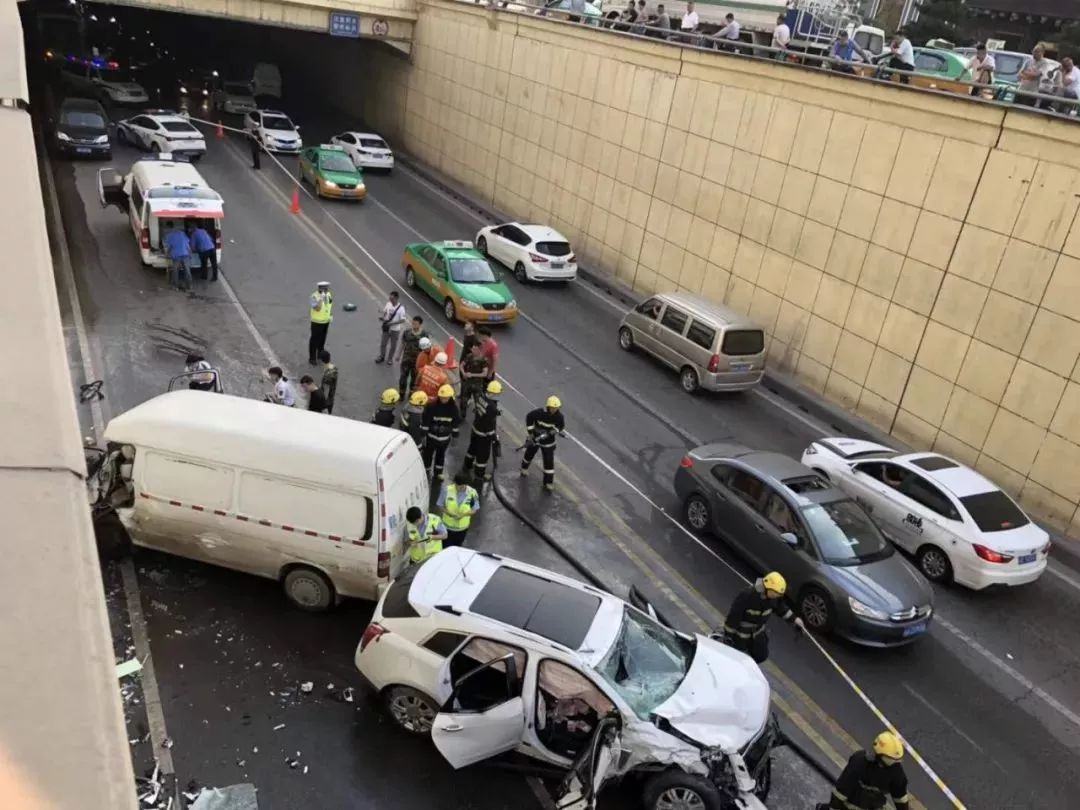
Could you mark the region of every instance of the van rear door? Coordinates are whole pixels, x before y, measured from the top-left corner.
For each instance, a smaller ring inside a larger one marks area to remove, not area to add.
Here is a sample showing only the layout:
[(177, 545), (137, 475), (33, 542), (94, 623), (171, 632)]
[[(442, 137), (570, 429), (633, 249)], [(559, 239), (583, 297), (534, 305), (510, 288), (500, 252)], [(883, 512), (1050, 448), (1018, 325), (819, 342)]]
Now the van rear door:
[(379, 498), (378, 572), (380, 587), (399, 575), (407, 564), (405, 512), (412, 506), (417, 506), (426, 512), (429, 504), (429, 490), (428, 479), (418, 450), (412, 439), (406, 434), (402, 434), (400, 439), (393, 440), (381, 453), (377, 463)]

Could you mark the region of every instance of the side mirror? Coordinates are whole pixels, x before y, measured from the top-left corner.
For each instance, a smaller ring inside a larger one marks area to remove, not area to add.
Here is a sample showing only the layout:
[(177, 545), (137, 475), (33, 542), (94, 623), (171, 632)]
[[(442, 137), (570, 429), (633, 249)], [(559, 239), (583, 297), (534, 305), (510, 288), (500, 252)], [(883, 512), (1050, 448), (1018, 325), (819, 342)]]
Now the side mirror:
[(799, 545), (799, 541), (796, 535), (791, 532), (783, 532), (780, 536), (783, 541), (790, 547), (795, 548)]

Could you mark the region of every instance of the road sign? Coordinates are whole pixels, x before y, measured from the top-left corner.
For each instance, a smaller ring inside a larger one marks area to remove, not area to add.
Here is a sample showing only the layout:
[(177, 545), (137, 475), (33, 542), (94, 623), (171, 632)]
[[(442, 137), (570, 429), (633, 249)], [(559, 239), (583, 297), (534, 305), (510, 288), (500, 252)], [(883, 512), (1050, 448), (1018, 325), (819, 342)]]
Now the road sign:
[(372, 24), (372, 35), (379, 37), (386, 37), (389, 33), (390, 27), (388, 21), (384, 19), (375, 19)]
[(329, 29), (330, 36), (336, 36), (354, 38), (360, 38), (360, 16), (356, 14), (332, 11), (330, 14)]

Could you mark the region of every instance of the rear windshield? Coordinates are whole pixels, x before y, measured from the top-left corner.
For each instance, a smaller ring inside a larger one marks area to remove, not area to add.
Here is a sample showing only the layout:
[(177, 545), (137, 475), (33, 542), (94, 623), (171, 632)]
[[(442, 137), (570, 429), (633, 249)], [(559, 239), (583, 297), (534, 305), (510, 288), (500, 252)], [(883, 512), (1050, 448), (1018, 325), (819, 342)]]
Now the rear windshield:
[(150, 198), (161, 199), (176, 199), (183, 198), (187, 199), (216, 200), (221, 199), (219, 194), (211, 189), (204, 188), (177, 186), (163, 186), (150, 189), (146, 196)]
[(263, 128), (271, 130), (283, 130), (290, 131), (294, 129), (292, 122), (286, 116), (264, 115), (262, 119)]
[(362, 147), (373, 149), (389, 149), (388, 145), (381, 139), (369, 138), (361, 138), (359, 142)]
[(961, 503), (971, 516), (980, 530), (984, 532), (992, 532), (1012, 530), (1026, 525), (1030, 522), (1024, 514), (1006, 494), (999, 490), (960, 498)]
[(724, 335), (721, 350), (724, 354), (733, 356), (758, 354), (764, 349), (764, 333), (760, 330), (729, 330)]
[(1016, 54), (992, 53), (995, 65), (995, 75), (1000, 78), (1005, 79), (1016, 79), (1027, 56)]
[(560, 257), (569, 255), (571, 251), (570, 245), (566, 242), (538, 242), (535, 247), (539, 253), (546, 255)]
[(68, 111), (63, 114), (63, 123), (69, 126), (102, 129), (106, 129), (106, 123), (102, 116), (94, 112), (78, 111)]
[(198, 133), (197, 129), (188, 123), (179, 121), (160, 121), (161, 125), (169, 132), (185, 133), (189, 133), (193, 132)]

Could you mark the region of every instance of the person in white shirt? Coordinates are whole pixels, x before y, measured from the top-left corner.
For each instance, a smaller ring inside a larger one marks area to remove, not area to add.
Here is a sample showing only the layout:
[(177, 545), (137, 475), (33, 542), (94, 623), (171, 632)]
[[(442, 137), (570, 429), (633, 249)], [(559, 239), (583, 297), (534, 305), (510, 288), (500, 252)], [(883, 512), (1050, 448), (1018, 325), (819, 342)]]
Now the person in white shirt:
[[(699, 18), (695, 8), (695, 3), (691, 0), (686, 5), (686, 10), (681, 19), (680, 24), (680, 32), (685, 35), (693, 33), (697, 31), (699, 24)], [(682, 41), (689, 42), (695, 41), (696, 37), (684, 36)]]
[(1068, 57), (1063, 57), (1061, 61), (1061, 66), (1057, 81), (1060, 93), (1064, 98), (1069, 99), (1076, 100), (1080, 99), (1080, 68), (1077, 68), (1072, 58)]
[(982, 92), (984, 87), (988, 87), (993, 84), (993, 76), (996, 66), (993, 56), (988, 53), (985, 43), (979, 43), (976, 49), (976, 55), (968, 62), (967, 67), (971, 74), (971, 82), (983, 87), (973, 87), (969, 93), (973, 96), (979, 96)]
[(390, 363), (394, 362), (402, 332), (404, 328), (406, 319), (406, 312), (404, 306), (400, 303), (397, 291), (391, 291), (381, 313), (380, 318), (382, 334), (380, 342), (379, 355), (374, 362), (381, 363), (385, 360)]
[(268, 369), (267, 373), (274, 386), (274, 391), (266, 396), (265, 400), (271, 402), (289, 407), (294, 407), (296, 400), (296, 393), (292, 384), (284, 375), (283, 370), (279, 367), (275, 366)]
[(787, 57), (784, 52), (788, 47), (791, 37), (790, 28), (786, 23), (786, 19), (784, 15), (779, 15), (777, 19), (777, 24), (773, 32), (771, 46), (779, 51), (774, 53), (774, 57), (782, 61)]
[[(900, 30), (894, 35), (890, 49), (892, 55), (888, 62), (888, 66), (894, 69), (908, 71), (915, 71), (913, 48), (904, 31)], [(901, 73), (900, 78), (901, 83), (908, 84), (910, 80), (909, 76)]]
[(719, 45), (733, 48), (737, 53), (741, 50), (733, 45), (740, 41), (741, 24), (737, 22), (733, 14), (728, 12), (725, 17), (726, 25), (713, 35), (715, 42)]

